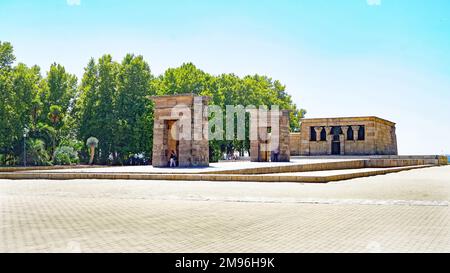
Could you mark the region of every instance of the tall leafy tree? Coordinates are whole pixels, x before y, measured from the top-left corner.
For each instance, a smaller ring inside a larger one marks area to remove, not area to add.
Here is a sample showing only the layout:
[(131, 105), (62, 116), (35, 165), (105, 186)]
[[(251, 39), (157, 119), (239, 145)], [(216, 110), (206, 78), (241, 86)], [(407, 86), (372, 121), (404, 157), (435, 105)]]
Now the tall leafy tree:
[[(47, 135), (48, 127), (44, 125), (52, 126), (54, 134), (51, 143), (46, 143), (49, 148), (49, 152), (52, 158), (55, 148), (60, 144), (63, 139), (72, 138), (75, 136), (69, 134), (72, 130), (68, 127), (73, 125), (67, 122), (72, 120), (72, 113), (77, 92), (77, 79), (74, 75), (67, 73), (65, 69), (62, 65), (54, 63), (50, 67), (45, 78), (41, 81), (38, 100), (33, 102), (33, 115), (38, 116), (36, 130), (45, 130), (42, 132), (36, 132), (36, 135)], [(36, 120), (33, 121), (36, 125)]]
[(96, 137), (99, 141), (100, 163), (107, 163), (110, 156), (115, 157), (115, 135), (117, 132), (117, 123), (115, 111), (115, 98), (117, 94), (117, 75), (119, 71), (119, 64), (113, 61), (111, 55), (105, 55), (99, 59), (97, 65), (92, 58), (85, 70), (80, 89), (79, 100), (76, 107), (77, 116), (79, 117), (79, 135), (83, 142), (87, 139), (92, 136)]
[(11, 130), (14, 126), (14, 117), (15, 119), (14, 108), (12, 102), (14, 98), (12, 88), (12, 65), (15, 60), (12, 44), (0, 41), (0, 145), (2, 157), (2, 164), (6, 164), (9, 159), (12, 146), (13, 146), (14, 137), (10, 134)]
[(30, 68), (23, 64), (19, 63), (16, 67), (13, 68), (11, 76), (12, 84), (12, 96), (8, 106), (13, 107), (13, 114), (9, 117), (13, 117), (13, 122), (10, 123), (10, 130), (9, 132), (15, 155), (20, 155), (22, 152), (22, 137), (25, 127), (28, 130), (33, 129), (33, 102), (37, 99), (39, 87), (39, 82), (41, 81), (40, 70), (37, 66)]
[(151, 145), (153, 117), (153, 110), (148, 96), (156, 94), (152, 87), (151, 82), (153, 78), (149, 66), (144, 60), (142, 56), (135, 56), (129, 53), (123, 60), (120, 66), (117, 81), (117, 92), (115, 108), (118, 129), (115, 142), (118, 154), (122, 161), (127, 159), (130, 156), (136, 153), (143, 153), (148, 157), (151, 153)]
[(76, 122), (74, 123), (78, 130), (78, 136), (83, 142), (89, 138), (95, 132), (95, 128), (98, 126), (94, 111), (99, 99), (98, 94), (98, 68), (95, 60), (91, 58), (87, 66), (86, 66), (75, 105), (74, 113)]

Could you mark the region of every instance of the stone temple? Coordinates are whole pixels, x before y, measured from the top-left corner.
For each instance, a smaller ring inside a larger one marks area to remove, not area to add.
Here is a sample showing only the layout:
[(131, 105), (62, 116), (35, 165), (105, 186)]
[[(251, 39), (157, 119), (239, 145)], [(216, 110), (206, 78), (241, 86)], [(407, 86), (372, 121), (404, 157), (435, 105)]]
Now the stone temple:
[(291, 155), (311, 156), (324, 155), (398, 155), (395, 123), (376, 117), (371, 116), (369, 117), (324, 118), (304, 119), (301, 122), (301, 128), (300, 133), (290, 133)]
[[(251, 114), (250, 135), (257, 136), (250, 139), (250, 160), (254, 162), (289, 162), (291, 156), (355, 155), (398, 155), (395, 123), (374, 116), (364, 117), (324, 118), (302, 119), (299, 133), (289, 133), (289, 111), (285, 110), (268, 111), (268, 115)], [(209, 146), (208, 135), (209, 131), (207, 106), (210, 98), (191, 94), (150, 97), (155, 103), (154, 114), (153, 145), (152, 165), (156, 167), (168, 167), (171, 155), (176, 154), (176, 166), (183, 167), (204, 167), (209, 166)]]

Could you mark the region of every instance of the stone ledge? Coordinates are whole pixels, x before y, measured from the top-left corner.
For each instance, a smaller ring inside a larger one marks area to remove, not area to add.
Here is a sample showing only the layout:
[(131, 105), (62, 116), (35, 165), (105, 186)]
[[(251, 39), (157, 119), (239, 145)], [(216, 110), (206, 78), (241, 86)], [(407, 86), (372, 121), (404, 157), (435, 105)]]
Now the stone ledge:
[(3, 172), (12, 172), (29, 171), (50, 170), (74, 169), (98, 168), (103, 168), (114, 167), (112, 166), (91, 165), (58, 165), (56, 166), (36, 166), (22, 167), (18, 166), (14, 167), (0, 167), (0, 173)]
[(0, 173), (0, 179), (24, 180), (31, 179), (66, 180), (77, 179), (96, 179), (119, 180), (164, 180), (187, 181), (216, 181), (227, 182), (231, 181), (242, 182), (285, 182), (308, 183), (325, 183), (346, 180), (356, 178), (380, 175), (421, 168), (431, 167), (434, 165), (421, 165), (417, 166), (397, 167), (393, 168), (343, 174), (320, 176), (292, 176), (279, 174), (267, 175), (262, 175), (218, 174), (139, 174), (103, 173), (44, 173), (20, 172)]

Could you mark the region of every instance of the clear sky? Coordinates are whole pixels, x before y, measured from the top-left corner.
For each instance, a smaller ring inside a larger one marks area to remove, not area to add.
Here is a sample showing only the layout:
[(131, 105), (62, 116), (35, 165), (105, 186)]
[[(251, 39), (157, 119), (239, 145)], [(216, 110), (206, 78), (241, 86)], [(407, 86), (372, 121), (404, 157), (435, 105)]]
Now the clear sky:
[(450, 154), (450, 1), (446, 0), (271, 0), (171, 0), (167, 1), (125, 0), (0, 0), (0, 40), (13, 43), (17, 60), (29, 65), (38, 64), (45, 72), (53, 61), (63, 64), (68, 71), (80, 77), (89, 58), (109, 53), (118, 61), (127, 53), (142, 54), (149, 63), (154, 74), (160, 74), (166, 69), (189, 61), (209, 73), (265, 74), (284, 83), (298, 106), (307, 110), (307, 117), (324, 117), (374, 115), (396, 122), (400, 154)]

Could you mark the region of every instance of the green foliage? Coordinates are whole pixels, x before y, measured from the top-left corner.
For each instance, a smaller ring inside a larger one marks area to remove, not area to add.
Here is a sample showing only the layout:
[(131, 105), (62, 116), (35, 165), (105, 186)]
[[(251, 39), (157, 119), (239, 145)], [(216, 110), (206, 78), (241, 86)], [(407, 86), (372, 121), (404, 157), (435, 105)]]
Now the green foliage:
[(41, 122), (34, 126), (31, 130), (29, 136), (31, 138), (39, 139), (43, 140), (46, 146), (47, 147), (51, 147), (56, 146), (57, 137), (57, 133), (56, 129), (51, 126)]
[(61, 112), (66, 112), (70, 105), (72, 100), (76, 94), (77, 88), (77, 78), (73, 75), (66, 73), (65, 68), (58, 64), (55, 63), (51, 65), (46, 77), (41, 83), (40, 98), (44, 105), (44, 109), (48, 110), (54, 105), (59, 105)]
[(57, 165), (68, 165), (75, 164), (79, 163), (79, 159), (78, 154), (74, 149), (73, 147), (67, 146), (60, 146), (55, 150), (53, 158), (53, 163)]
[(22, 135), (24, 127), (29, 127), (32, 122), (32, 103), (36, 98), (38, 90), (38, 85), (41, 79), (39, 68), (35, 67), (29, 68), (25, 65), (20, 63), (13, 68), (12, 64), (15, 59), (12, 51), (12, 47), (9, 43), (0, 43), (0, 135), (0, 153), (4, 154), (2, 164), (17, 164), (20, 153), (19, 147), (22, 139)]
[(13, 48), (11, 44), (7, 42), (1, 42), (0, 40), (0, 70), (7, 69), (11, 68), (11, 66), (15, 60), (15, 57), (13, 53)]
[(62, 121), (64, 115), (60, 106), (56, 105), (51, 105), (50, 108), (48, 115), (48, 119), (50, 120), (54, 127), (56, 127), (60, 125)]
[(115, 140), (115, 132), (117, 132), (117, 122), (115, 110), (115, 100), (117, 93), (117, 76), (120, 66), (118, 63), (112, 61), (111, 55), (105, 55), (99, 59), (97, 65), (93, 59), (89, 63), (82, 81), (81, 88), (80, 100), (76, 107), (76, 114), (80, 119), (79, 138), (85, 139), (94, 134), (101, 140), (99, 147), (101, 151), (100, 156), (100, 163), (104, 164), (108, 162), (109, 155), (114, 153), (116, 149)]
[[(45, 147), (45, 144), (43, 140), (39, 139), (28, 139), (26, 142), (26, 159), (27, 165), (43, 166), (50, 165), (50, 158), (48, 153)], [(21, 162), (23, 162), (23, 154), (22, 152), (22, 157)]]
[(136, 56), (129, 54), (123, 60), (118, 74), (117, 83), (117, 94), (115, 104), (115, 110), (118, 130), (115, 138), (116, 150), (121, 161), (128, 159), (132, 155), (138, 153), (151, 151), (151, 143), (152, 129), (153, 110), (151, 106), (150, 101), (147, 97), (155, 94), (154, 90), (151, 86), (151, 82), (153, 78), (149, 66), (144, 60), (142, 56)]
[(89, 137), (86, 142), (86, 146), (91, 147), (93, 146), (96, 147), (98, 146), (99, 140), (97, 138), (93, 137)]

